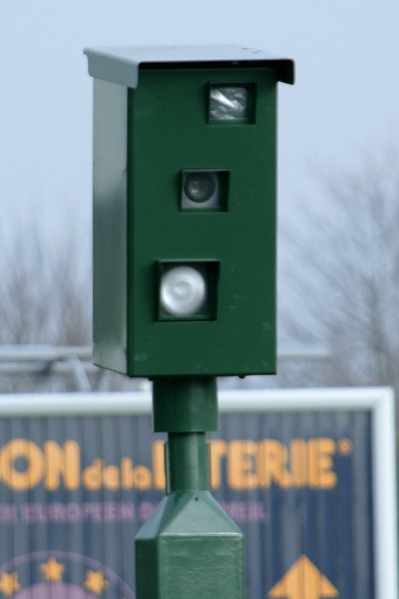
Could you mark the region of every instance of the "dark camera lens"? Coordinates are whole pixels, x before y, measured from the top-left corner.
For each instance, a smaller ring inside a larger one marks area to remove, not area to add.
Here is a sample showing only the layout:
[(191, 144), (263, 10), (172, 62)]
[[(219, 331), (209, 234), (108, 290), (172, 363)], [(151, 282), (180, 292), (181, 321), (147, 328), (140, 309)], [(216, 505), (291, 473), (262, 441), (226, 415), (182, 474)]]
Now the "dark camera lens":
[(191, 172), (185, 177), (184, 186), (184, 192), (188, 199), (197, 203), (202, 203), (211, 199), (215, 192), (217, 187), (217, 181), (216, 177), (213, 173), (199, 172)]

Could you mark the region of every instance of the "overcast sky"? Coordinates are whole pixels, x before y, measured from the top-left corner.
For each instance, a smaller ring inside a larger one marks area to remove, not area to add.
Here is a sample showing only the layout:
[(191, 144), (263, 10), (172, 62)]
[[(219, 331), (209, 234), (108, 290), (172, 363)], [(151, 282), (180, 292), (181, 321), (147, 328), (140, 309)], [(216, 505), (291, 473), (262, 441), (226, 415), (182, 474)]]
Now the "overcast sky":
[(332, 164), (351, 165), (365, 147), (395, 136), (399, 129), (399, 0), (247, 0), (243, 2), (224, 0), (0, 0), (0, 55), (1, 59), (0, 130), (1, 139), (0, 182), (1, 231), (13, 226), (16, 217), (12, 207), (18, 205), (27, 218), (40, 212), (48, 229), (59, 230), (60, 223), (67, 213), (81, 223), (89, 223), (91, 210), (92, 110), (92, 81), (88, 74), (83, 48), (89, 46), (238, 43), (296, 59), (297, 80), (295, 87), (279, 84), (279, 187), (280, 213), (289, 210), (293, 201), (314, 192), (311, 163), (327, 168)]

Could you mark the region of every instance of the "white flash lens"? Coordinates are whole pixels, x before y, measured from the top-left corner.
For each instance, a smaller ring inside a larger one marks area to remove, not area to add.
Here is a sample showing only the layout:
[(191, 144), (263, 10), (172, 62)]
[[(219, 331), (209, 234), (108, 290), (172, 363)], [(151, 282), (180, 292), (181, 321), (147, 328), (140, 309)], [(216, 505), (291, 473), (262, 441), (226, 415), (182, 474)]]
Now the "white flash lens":
[(182, 317), (200, 314), (207, 297), (206, 283), (203, 276), (194, 268), (186, 266), (179, 266), (169, 270), (162, 276), (160, 290), (160, 300), (162, 309), (173, 315)]

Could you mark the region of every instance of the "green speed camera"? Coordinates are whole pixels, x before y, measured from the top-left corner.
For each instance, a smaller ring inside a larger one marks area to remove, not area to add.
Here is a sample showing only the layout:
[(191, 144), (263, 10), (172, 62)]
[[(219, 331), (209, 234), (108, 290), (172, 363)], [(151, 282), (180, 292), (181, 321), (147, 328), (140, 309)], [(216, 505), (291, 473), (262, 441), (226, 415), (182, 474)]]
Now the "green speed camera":
[(86, 49), (90, 74), (94, 80), (94, 360), (97, 365), (136, 377), (274, 374), (276, 361), (276, 90), (278, 81), (293, 83), (293, 61), (239, 46), (155, 47)]

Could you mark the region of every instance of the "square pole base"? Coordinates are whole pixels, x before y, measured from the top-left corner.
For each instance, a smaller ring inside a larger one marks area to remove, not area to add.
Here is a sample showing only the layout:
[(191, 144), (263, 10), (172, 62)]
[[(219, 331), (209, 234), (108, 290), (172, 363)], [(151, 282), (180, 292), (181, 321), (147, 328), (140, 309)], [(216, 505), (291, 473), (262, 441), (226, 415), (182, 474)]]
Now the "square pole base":
[(208, 491), (177, 491), (164, 498), (152, 515), (142, 527), (136, 537), (136, 587), (137, 599), (244, 599), (245, 594), (244, 565), (244, 540), (242, 532), (227, 515)]

